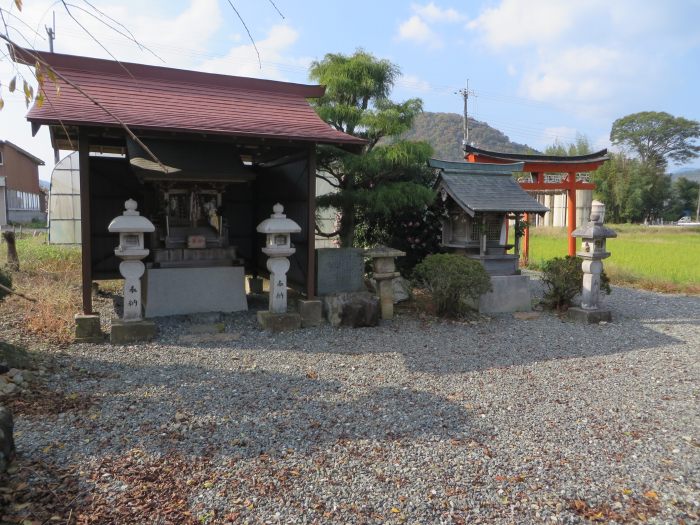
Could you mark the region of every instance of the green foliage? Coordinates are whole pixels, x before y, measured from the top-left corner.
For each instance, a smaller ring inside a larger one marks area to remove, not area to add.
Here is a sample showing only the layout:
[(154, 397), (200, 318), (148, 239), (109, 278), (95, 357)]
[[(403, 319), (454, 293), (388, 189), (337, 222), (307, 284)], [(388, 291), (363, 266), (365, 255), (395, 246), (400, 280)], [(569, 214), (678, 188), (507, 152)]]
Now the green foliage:
[(671, 193), (671, 178), (659, 172), (656, 166), (641, 161), (637, 159), (630, 159), (621, 153), (611, 155), (610, 160), (593, 173), (592, 178), (596, 185), (595, 197), (606, 204), (606, 215), (608, 222), (640, 222), (646, 219), (651, 220), (661, 217)]
[(356, 237), (359, 243), (368, 246), (383, 245), (390, 246), (405, 252), (406, 256), (398, 258), (395, 263), (403, 276), (410, 277), (414, 267), (427, 256), (441, 252), (441, 222), (444, 212), (440, 202), (420, 209), (408, 210), (404, 212), (383, 217), (374, 216), (371, 220), (361, 220), (361, 227), (356, 230)]
[(636, 153), (641, 161), (659, 167), (665, 167), (669, 160), (681, 163), (692, 159), (700, 155), (700, 146), (694, 142), (700, 138), (700, 122), (673, 116), (665, 112), (640, 112), (617, 119), (613, 124), (610, 135), (612, 144), (626, 148)]
[(558, 139), (551, 145), (546, 148), (544, 152), (547, 155), (570, 156), (583, 155), (592, 153), (592, 149), (589, 140), (585, 135), (578, 134), (574, 142), (567, 145), (562, 142)]
[[(559, 311), (568, 307), (576, 295), (581, 292), (583, 281), (582, 259), (578, 257), (568, 256), (564, 257), (557, 257), (542, 263), (542, 281), (547, 288), (543, 298), (544, 304)], [(610, 282), (604, 270), (601, 276), (601, 291), (607, 294), (611, 293)]]
[(700, 183), (689, 180), (684, 177), (677, 177), (673, 182), (671, 186), (671, 197), (668, 205), (664, 211), (664, 219), (670, 221), (676, 221), (683, 216), (690, 216), (694, 215), (698, 203), (700, 188)]
[(481, 295), (491, 290), (490, 278), (488, 274), (480, 263), (460, 255), (452, 254), (434, 254), (427, 257), (415, 267), (414, 278), (417, 286), (430, 292), (437, 315), (453, 316), (461, 314), (471, 309), (471, 303), (478, 300)]
[[(12, 279), (10, 273), (4, 269), (0, 267), (0, 284), (8, 288), (12, 288)], [(0, 301), (1, 303), (8, 294), (10, 293), (0, 287)]]
[(327, 54), (323, 60), (312, 63), (309, 78), (326, 86), (326, 95), (312, 103), (320, 117), (338, 130), (367, 139), (364, 155), (357, 156), (332, 147), (319, 147), (317, 154), (317, 163), (320, 173), (338, 192), (320, 197), (317, 202), (318, 208), (335, 207), (340, 211), (339, 235), (342, 246), (355, 246), (355, 233), (372, 227), (371, 221), (386, 220), (392, 215), (410, 213), (424, 208), (434, 200), (434, 194), (430, 187), (430, 171), (427, 166), (427, 160), (432, 154), (432, 148), (426, 143), (399, 141), (377, 145), (381, 138), (398, 135), (409, 129), (416, 115), (422, 111), (422, 100), (412, 99), (398, 103), (389, 100), (388, 95), (400, 71), (397, 66), (386, 60), (381, 60), (362, 50), (358, 50), (353, 55)]

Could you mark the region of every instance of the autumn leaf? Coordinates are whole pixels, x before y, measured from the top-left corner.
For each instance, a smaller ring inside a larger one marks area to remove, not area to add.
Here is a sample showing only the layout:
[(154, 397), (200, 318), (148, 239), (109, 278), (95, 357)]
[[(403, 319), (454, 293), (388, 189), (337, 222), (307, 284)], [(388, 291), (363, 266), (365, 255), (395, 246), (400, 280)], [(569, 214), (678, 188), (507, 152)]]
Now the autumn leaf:
[(1, 97), (0, 99), (0, 109), (1, 111), (4, 107), (4, 101)]
[(20, 12), (22, 9), (22, 0), (14, 0), (15, 5)]
[(653, 500), (658, 500), (658, 495), (655, 491), (651, 490), (648, 491), (644, 493), (644, 495), (645, 498)]
[(394, 507), (391, 508), (391, 513), (396, 513), (394, 514), (400, 513), (400, 510), (398, 508)]
[(11, 93), (15, 91), (16, 87), (16, 77), (17, 76), (13, 77), (9, 83), (9, 84), (8, 88)]

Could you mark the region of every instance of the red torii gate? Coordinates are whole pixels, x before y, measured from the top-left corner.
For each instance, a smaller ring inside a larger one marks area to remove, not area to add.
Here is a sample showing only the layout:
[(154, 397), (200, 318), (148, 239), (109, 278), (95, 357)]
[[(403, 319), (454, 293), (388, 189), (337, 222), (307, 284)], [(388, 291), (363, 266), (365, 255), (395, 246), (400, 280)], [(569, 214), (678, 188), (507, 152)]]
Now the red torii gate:
[[(464, 145), (465, 157), (468, 162), (497, 163), (503, 163), (524, 162), (523, 171), (531, 174), (533, 182), (519, 182), (520, 186), (525, 190), (533, 192), (542, 191), (565, 191), (567, 195), (567, 220), (568, 242), (568, 255), (574, 256), (576, 249), (576, 240), (572, 235), (576, 225), (576, 190), (592, 190), (596, 188), (594, 183), (575, 180), (577, 173), (594, 171), (609, 159), (606, 148), (591, 154), (572, 156), (559, 156), (532, 154), (501, 153), (480, 149), (473, 146)], [(560, 182), (545, 182), (545, 173), (561, 173), (565, 175)], [(529, 258), (529, 228), (525, 230), (523, 253), (526, 262)]]

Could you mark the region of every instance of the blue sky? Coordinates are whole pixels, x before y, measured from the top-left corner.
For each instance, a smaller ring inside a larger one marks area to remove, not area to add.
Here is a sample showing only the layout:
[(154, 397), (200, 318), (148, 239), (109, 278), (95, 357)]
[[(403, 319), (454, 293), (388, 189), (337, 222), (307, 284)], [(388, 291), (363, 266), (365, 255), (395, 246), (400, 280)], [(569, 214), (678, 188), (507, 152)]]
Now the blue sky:
[[(462, 100), (455, 92), (468, 82), (476, 96), (470, 98), (470, 115), (503, 131), (512, 140), (541, 149), (557, 139), (568, 143), (583, 133), (596, 148), (609, 147), (607, 140), (613, 120), (633, 112), (653, 110), (700, 120), (700, 28), (700, 0), (669, 0), (662, 2), (631, 0), (516, 0), (410, 2), (386, 0), (344, 2), (329, 0), (274, 0), (284, 19), (267, 0), (233, 0), (253, 35), (260, 52), (262, 69), (243, 27), (226, 0), (114, 1), (93, 0), (94, 4), (124, 24), (144, 43), (164, 59), (167, 66), (307, 83), (308, 64), (329, 52), (351, 53), (359, 47), (397, 64), (402, 72), (392, 96), (395, 100), (422, 97), (425, 111), (462, 112)], [(49, 178), (53, 159), (46, 131), (32, 139), (21, 97), (3, 92), (6, 106), (0, 115), (0, 137), (15, 142), (48, 161), (41, 178)], [(106, 57), (106, 53), (57, 7), (56, 51)], [(163, 64), (158, 60), (83, 15), (81, 19), (119, 60)], [(24, 17), (31, 25), (41, 27), (50, 20), (50, 0), (24, 0)], [(0, 63), (0, 78), (6, 83), (12, 72), (5, 60)], [(37, 38), (37, 48), (46, 49), (49, 43)], [(13, 1), (0, 0), (6, 6)]]

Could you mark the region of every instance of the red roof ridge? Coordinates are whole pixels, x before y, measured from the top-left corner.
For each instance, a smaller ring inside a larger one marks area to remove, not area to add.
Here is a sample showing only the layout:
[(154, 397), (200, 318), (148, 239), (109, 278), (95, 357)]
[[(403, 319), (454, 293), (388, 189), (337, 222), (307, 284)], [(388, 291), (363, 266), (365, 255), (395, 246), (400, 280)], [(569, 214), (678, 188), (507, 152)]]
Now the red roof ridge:
[(246, 90), (293, 94), (307, 98), (319, 98), (325, 93), (325, 86), (304, 84), (188, 70), (168, 67), (126, 62), (65, 54), (31, 50), (16, 47), (13, 53), (13, 58), (18, 62), (33, 66), (37, 62), (35, 56), (55, 69), (91, 73), (98, 73), (136, 79), (166, 81), (197, 85), (212, 85)]

